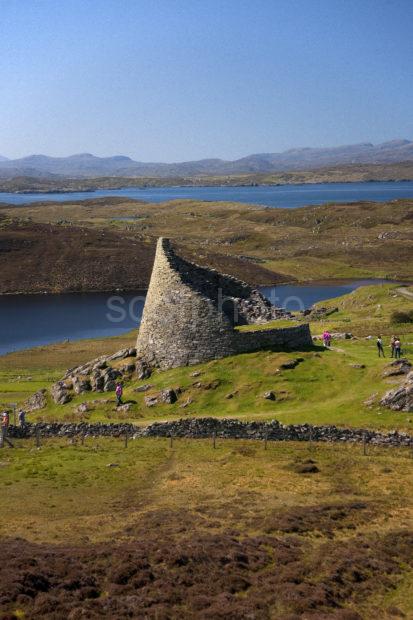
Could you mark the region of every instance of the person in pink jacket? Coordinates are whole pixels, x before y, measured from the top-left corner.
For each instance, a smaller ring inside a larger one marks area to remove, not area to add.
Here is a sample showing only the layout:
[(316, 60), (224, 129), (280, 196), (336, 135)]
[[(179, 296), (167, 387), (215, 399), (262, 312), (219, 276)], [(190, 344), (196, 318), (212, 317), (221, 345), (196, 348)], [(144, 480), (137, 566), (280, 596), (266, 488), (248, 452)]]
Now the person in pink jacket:
[(115, 391), (117, 402), (117, 406), (121, 405), (122, 403), (123, 388), (121, 383), (117, 383), (116, 386)]
[(323, 334), (323, 342), (325, 347), (330, 347), (331, 341), (331, 335), (326, 329)]

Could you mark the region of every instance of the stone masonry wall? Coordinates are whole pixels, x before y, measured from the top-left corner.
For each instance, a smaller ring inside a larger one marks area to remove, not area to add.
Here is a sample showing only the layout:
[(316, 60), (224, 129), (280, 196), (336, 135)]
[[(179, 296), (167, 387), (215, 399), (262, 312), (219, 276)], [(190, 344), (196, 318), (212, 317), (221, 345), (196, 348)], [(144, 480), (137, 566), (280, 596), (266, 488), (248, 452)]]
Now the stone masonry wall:
[(232, 308), (226, 309), (221, 303), (222, 297), (247, 298), (253, 291), (247, 284), (209, 269), (203, 268), (188, 262), (175, 254), (168, 239), (160, 238), (158, 242), (154, 265), (137, 342), (137, 356), (151, 365), (166, 369), (174, 367), (194, 364), (243, 352), (259, 350), (265, 348), (278, 348), (299, 349), (313, 345), (308, 325), (278, 330), (264, 330), (247, 333), (234, 330), (234, 322)]
[(102, 423), (47, 423), (29, 424), (24, 428), (11, 426), (8, 433), (10, 438), (33, 438), (37, 435), (42, 438), (53, 437), (123, 437), (127, 435), (131, 437), (169, 437), (202, 439), (216, 437), (224, 439), (242, 439), (280, 441), (349, 442), (365, 442), (369, 444), (399, 447), (413, 447), (413, 436), (395, 431), (388, 433), (382, 433), (370, 429), (352, 428), (340, 428), (333, 425), (317, 426), (306, 424), (284, 425), (275, 420), (268, 422), (247, 422), (235, 419), (221, 418), (186, 418), (174, 421), (154, 423), (148, 426), (137, 426), (127, 423), (108, 424)]

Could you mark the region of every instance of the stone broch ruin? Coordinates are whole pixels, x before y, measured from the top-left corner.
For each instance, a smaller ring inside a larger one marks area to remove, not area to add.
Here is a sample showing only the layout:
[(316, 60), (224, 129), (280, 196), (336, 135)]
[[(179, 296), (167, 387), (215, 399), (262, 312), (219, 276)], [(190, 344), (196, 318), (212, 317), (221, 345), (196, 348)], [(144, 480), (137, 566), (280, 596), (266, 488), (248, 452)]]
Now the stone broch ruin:
[(212, 269), (203, 268), (184, 259), (176, 253), (168, 239), (159, 238), (153, 269), (137, 341), (137, 357), (152, 367), (158, 367), (162, 369), (195, 364), (222, 357), (265, 349), (303, 349), (313, 344), (308, 324), (282, 329), (271, 329), (243, 332), (235, 329), (239, 325), (257, 322), (256, 317), (272, 318), (276, 309), (259, 292), (254, 290), (247, 284), (231, 276), (224, 275)]

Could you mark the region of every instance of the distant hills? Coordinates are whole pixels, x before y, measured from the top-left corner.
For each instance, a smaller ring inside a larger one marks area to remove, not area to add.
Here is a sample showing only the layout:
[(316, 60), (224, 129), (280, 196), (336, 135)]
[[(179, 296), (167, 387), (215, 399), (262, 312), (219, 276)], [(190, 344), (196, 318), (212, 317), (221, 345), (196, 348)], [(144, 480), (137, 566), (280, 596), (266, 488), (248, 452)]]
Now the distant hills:
[(8, 178), (20, 176), (57, 179), (62, 177), (81, 178), (106, 176), (117, 177), (190, 177), (198, 176), (255, 173), (266, 173), (320, 168), (330, 166), (354, 164), (380, 164), (413, 161), (413, 141), (405, 140), (393, 140), (376, 145), (365, 143), (328, 148), (298, 148), (279, 153), (263, 153), (250, 155), (233, 161), (218, 159), (207, 159), (176, 163), (148, 163), (135, 161), (126, 156), (98, 157), (88, 153), (77, 154), (66, 157), (51, 157), (44, 155), (32, 155), (18, 159), (9, 159), (0, 155), (0, 178)]

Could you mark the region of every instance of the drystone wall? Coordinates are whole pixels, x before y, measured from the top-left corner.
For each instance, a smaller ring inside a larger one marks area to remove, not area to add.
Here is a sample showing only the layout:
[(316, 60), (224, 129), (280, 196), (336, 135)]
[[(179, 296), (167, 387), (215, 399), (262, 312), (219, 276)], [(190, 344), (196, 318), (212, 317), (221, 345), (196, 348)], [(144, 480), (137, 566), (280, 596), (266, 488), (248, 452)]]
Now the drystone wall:
[(261, 330), (250, 333), (245, 333), (234, 330), (235, 325), (248, 322), (237, 305), (237, 299), (249, 300), (254, 290), (239, 280), (193, 264), (176, 255), (167, 239), (160, 238), (158, 242), (153, 270), (137, 341), (137, 356), (153, 366), (165, 369), (173, 367), (195, 364), (239, 353), (269, 348), (301, 349), (313, 345), (308, 325), (278, 330)]
[(386, 434), (369, 429), (347, 428), (340, 428), (333, 425), (317, 426), (306, 424), (284, 425), (275, 420), (267, 423), (263, 422), (246, 422), (235, 419), (221, 418), (186, 418), (174, 421), (154, 423), (148, 426), (137, 426), (127, 423), (108, 424), (102, 423), (89, 424), (85, 423), (74, 424), (70, 423), (46, 423), (30, 424), (23, 428), (11, 426), (8, 435), (12, 438), (30, 438), (65, 437), (69, 438), (82, 437), (141, 437), (169, 437), (195, 439), (218, 437), (224, 439), (241, 439), (281, 441), (350, 442), (365, 442), (369, 444), (399, 447), (413, 447), (413, 436), (395, 431)]

